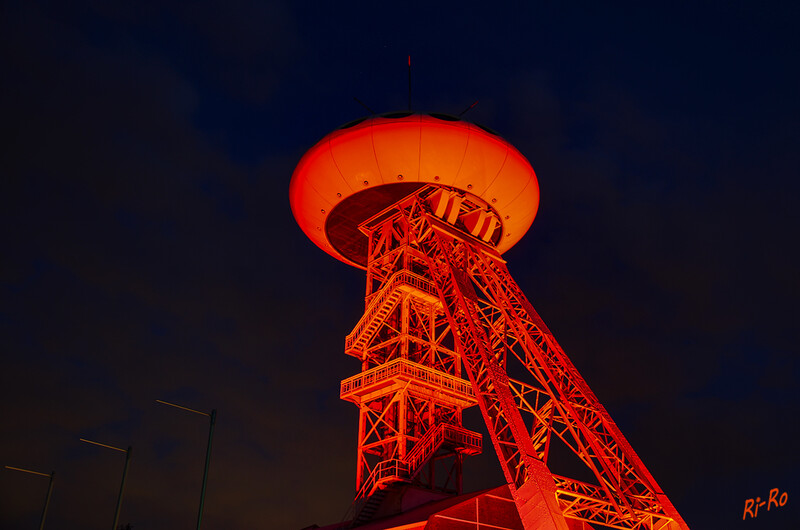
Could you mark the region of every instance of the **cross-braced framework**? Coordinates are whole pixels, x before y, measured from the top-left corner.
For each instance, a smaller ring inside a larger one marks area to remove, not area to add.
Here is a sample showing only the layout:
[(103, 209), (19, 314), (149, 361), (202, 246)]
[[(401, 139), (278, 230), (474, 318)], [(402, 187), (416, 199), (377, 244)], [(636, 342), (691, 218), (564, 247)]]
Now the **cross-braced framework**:
[[(504, 261), (491, 244), (494, 230), (500, 229), (489, 208), (464, 193), (429, 186), (389, 207), (360, 226), (369, 239), (366, 307), (364, 315), (346, 341), (346, 352), (362, 360), (362, 373), (342, 382), (342, 397), (360, 405), (357, 499), (366, 500), (391, 484), (412, 481), (432, 489), (460, 491), (462, 455), (480, 452), (480, 436), (461, 427), (462, 408), (478, 404), (525, 528), (567, 529), (567, 518), (609, 528), (651, 530), (688, 528), (512, 278)], [(547, 462), (554, 436), (575, 453), (595, 477), (593, 484), (551, 474)], [(437, 475), (436, 464), (441, 458), (452, 461), (443, 473)], [(462, 363), (469, 382), (461, 378)], [(523, 374), (518, 380), (508, 373)]]
[(462, 364), (456, 352), (452, 329), (436, 290), (430, 279), (420, 274), (425, 268), (423, 257), (410, 247), (407, 233), (398, 233), (390, 223), (370, 232), (365, 313), (345, 342), (345, 352), (361, 360), (363, 372), (342, 382), (341, 397), (358, 405), (360, 410), (356, 485), (358, 493), (356, 500), (365, 504), (356, 518), (367, 519), (386, 488), (392, 484), (405, 483), (444, 493), (461, 493), (463, 455), (481, 453), (482, 436), (462, 427), (462, 409), (477, 404), (470, 382), (461, 378)]

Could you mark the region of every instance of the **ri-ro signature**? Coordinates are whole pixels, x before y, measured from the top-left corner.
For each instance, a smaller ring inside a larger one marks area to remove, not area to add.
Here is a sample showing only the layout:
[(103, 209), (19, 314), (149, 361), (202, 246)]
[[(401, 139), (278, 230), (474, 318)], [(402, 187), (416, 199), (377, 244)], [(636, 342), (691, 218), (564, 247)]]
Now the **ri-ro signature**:
[(744, 521), (749, 516), (755, 519), (758, 515), (759, 508), (765, 505), (768, 512), (772, 507), (776, 508), (784, 506), (788, 500), (788, 493), (786, 492), (780, 493), (779, 488), (774, 488), (769, 491), (769, 495), (767, 500), (762, 500), (760, 496), (753, 499), (746, 499), (744, 508), (743, 519)]

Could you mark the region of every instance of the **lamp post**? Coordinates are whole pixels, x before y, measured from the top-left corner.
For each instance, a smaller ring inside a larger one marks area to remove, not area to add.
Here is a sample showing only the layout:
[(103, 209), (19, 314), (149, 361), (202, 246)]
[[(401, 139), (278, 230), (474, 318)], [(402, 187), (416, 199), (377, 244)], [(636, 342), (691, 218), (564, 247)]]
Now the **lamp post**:
[(190, 412), (206, 416), (210, 418), (210, 422), (205, 463), (200, 500), (197, 519), (196, 530), (200, 530), (201, 526), (206, 488), (211, 456), (212, 443), (216, 417), (216, 409), (213, 409), (210, 414), (172, 403), (160, 400), (155, 400), (159, 403)]
[(41, 476), (49, 477), (49, 484), (45, 502), (40, 521), (39, 530), (43, 530), (44, 525), (54, 484), (54, 471), (48, 474), (10, 466), (3, 466), (7, 469), (18, 471)]
[(112, 530), (117, 530), (117, 526), (118, 524), (126, 481), (132, 450), (130, 445), (127, 450), (93, 441), (87, 439), (81, 438), (80, 441), (103, 447), (117, 451), (126, 453), (126, 457), (118, 499), (115, 511), (114, 520)]

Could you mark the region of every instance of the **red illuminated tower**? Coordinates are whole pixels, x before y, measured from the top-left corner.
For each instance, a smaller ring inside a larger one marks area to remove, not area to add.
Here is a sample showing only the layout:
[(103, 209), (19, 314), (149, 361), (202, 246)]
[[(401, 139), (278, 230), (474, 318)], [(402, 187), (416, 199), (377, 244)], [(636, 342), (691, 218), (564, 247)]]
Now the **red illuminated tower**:
[[(432, 491), (460, 494), (463, 457), (482, 451), (481, 435), (462, 427), (462, 409), (475, 405), (479, 407), (525, 530), (608, 527), (626, 529), (684, 529), (688, 528), (512, 278), (501, 255), (529, 229), (538, 208), (539, 188), (533, 169), (523, 155), (492, 131), (447, 115), (402, 112), (350, 122), (319, 141), (300, 161), (290, 183), (292, 212), (306, 235), (327, 253), (344, 262), (366, 270), (365, 312), (345, 341), (345, 352), (361, 361), (361, 372), (341, 382), (341, 397), (359, 406), (355, 525), (369, 520), (386, 493), (408, 483)], [(547, 465), (552, 439), (565, 443), (589, 469), (592, 482), (553, 475)]]

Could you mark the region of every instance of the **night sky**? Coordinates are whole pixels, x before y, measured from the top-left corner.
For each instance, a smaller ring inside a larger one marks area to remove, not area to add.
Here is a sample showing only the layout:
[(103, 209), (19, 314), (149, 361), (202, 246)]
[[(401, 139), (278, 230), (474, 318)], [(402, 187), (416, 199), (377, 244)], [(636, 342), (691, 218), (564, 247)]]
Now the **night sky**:
[[(790, 3), (722, 2), (605, 7), (570, 2), (571, 7), (503, 7), (500, 2), (382, 3), (298, 5), (294, 2), (7, 2), (0, 9), (0, 119), (4, 140), (0, 156), (1, 274), (0, 464), (57, 474), (46, 529), (108, 528), (112, 521), (125, 455), (79, 442), (80, 437), (134, 449), (120, 522), (141, 530), (194, 527), (209, 425), (206, 418), (155, 403), (157, 398), (218, 415), (204, 519), (205, 529), (292, 529), (340, 521), (354, 495), (357, 407), (338, 399), (339, 381), (359, 371), (358, 362), (343, 353), (344, 340), (363, 310), (364, 274), (327, 256), (303, 236), (289, 209), (288, 186), (293, 168), (306, 149), (336, 126), (367, 113), (354, 96), (379, 113), (407, 108), (407, 54), (413, 59), (413, 108), (457, 114), (478, 99), (466, 118), (495, 128), (531, 161), (542, 189), (540, 211), (529, 233), (506, 256), (513, 276), (692, 529), (783, 529), (800, 519), (798, 358), (800, 142), (799, 9)], [(0, 468), (0, 528), (12, 530), (37, 527), (48, 479)], [(465, 486), (469, 491), (499, 485), (502, 477), (489, 443), (484, 454), (465, 464)], [(742, 521), (745, 499), (767, 496), (772, 487), (788, 493), (787, 505)], [(468, 425), (479, 430), (480, 415), (470, 414)]]

